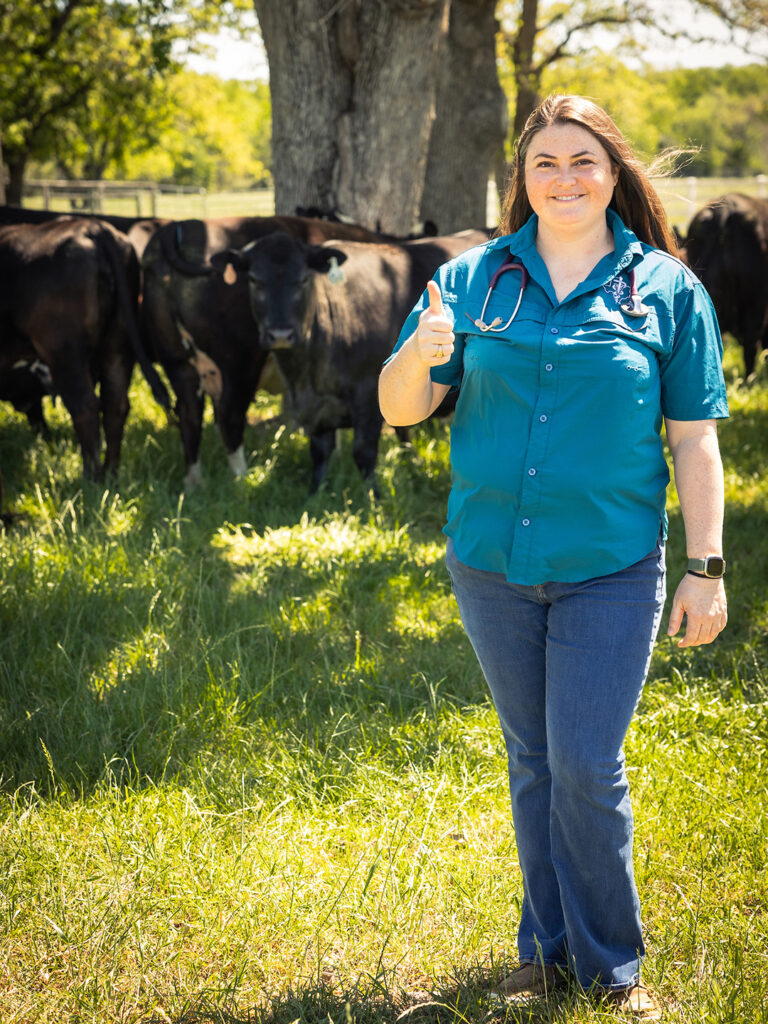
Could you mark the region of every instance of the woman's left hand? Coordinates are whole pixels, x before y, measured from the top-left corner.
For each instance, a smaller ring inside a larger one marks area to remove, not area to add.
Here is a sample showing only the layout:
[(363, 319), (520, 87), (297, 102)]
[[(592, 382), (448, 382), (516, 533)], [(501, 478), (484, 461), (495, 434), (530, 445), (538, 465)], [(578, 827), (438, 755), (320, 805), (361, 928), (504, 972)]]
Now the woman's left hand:
[(686, 619), (685, 635), (678, 642), (679, 647), (695, 646), (712, 643), (727, 624), (727, 604), (723, 579), (710, 579), (693, 576), (687, 573), (681, 581), (675, 593), (667, 631), (670, 636), (676, 635), (682, 624), (684, 615)]

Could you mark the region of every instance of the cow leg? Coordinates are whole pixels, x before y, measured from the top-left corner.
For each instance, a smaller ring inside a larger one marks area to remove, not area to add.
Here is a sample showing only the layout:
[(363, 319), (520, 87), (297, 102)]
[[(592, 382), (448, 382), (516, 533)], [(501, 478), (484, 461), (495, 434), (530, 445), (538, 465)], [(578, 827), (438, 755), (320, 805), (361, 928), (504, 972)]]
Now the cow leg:
[(755, 368), (758, 348), (758, 339), (757, 335), (750, 333), (749, 335), (745, 335), (742, 342), (743, 355), (745, 367), (745, 379), (748, 380), (753, 376)]
[(187, 361), (166, 364), (165, 369), (177, 399), (176, 410), (178, 417), (186, 468), (185, 489), (190, 491), (202, 481), (202, 476), (199, 461), (200, 442), (201, 440), (204, 396), (200, 393), (198, 373)]
[(259, 365), (255, 378), (249, 374), (248, 378), (242, 381), (227, 379), (221, 400), (217, 407), (217, 421), (222, 439), (227, 452), (230, 469), (235, 477), (247, 475), (247, 464), (243, 449), (243, 442), (248, 408), (254, 396), (261, 369)]
[(353, 456), (364, 480), (370, 483), (375, 496), (379, 496), (374, 477), (378, 451), (378, 447), (383, 421), (378, 417), (372, 420), (367, 419), (355, 426), (353, 449)]
[(31, 429), (37, 434), (46, 439), (50, 438), (50, 431), (43, 412), (42, 399), (36, 399), (28, 403), (23, 410), (25, 414)]
[(315, 433), (310, 436), (310, 451), (313, 465), (313, 469), (310, 487), (310, 493), (315, 493), (327, 477), (330, 458), (335, 447), (335, 429)]
[(115, 354), (102, 369), (100, 384), (100, 394), (101, 414), (106, 444), (104, 466), (105, 474), (116, 474), (119, 466), (121, 448), (125, 424), (129, 410), (129, 402), (128, 393), (133, 369), (134, 361), (125, 350)]
[(101, 465), (101, 443), (99, 409), (99, 402), (95, 393), (88, 366), (74, 364), (65, 368), (51, 366), (54, 383), (64, 405), (71, 417), (76, 435), (81, 448), (83, 463), (83, 475), (88, 478), (100, 481), (105, 474)]

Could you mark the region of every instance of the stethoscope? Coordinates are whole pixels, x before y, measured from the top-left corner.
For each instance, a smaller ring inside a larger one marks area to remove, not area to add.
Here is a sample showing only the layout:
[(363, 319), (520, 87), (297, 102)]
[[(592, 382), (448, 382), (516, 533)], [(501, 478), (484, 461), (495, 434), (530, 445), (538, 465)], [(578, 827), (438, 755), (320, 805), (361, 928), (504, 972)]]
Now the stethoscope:
[[(514, 320), (519, 310), (521, 303), (529, 278), (526, 268), (510, 254), (505, 259), (501, 265), (492, 275), (479, 319), (474, 319), (468, 312), (464, 313), (476, 327), (484, 333), (489, 332), (500, 333), (506, 331)], [(490, 324), (486, 324), (484, 319), (489, 301), (500, 276), (510, 270), (519, 270), (521, 275), (519, 293), (514, 309), (507, 322), (502, 325), (502, 317), (496, 317)], [(621, 304), (620, 309), (629, 316), (640, 318), (646, 318), (650, 312), (650, 308), (643, 303), (637, 288), (634, 269), (629, 269), (628, 276), (630, 291), (629, 300)]]

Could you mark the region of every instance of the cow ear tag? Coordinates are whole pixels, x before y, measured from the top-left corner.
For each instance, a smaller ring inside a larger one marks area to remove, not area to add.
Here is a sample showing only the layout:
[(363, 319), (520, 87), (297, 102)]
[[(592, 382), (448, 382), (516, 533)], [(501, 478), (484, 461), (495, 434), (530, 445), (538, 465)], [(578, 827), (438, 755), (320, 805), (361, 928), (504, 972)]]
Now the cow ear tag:
[(233, 285), (237, 279), (237, 273), (233, 265), (228, 262), (224, 271), (223, 276), (224, 281), (229, 285)]
[(344, 283), (346, 279), (344, 272), (339, 265), (337, 257), (331, 256), (329, 260), (329, 264), (328, 279), (330, 284), (337, 284)]

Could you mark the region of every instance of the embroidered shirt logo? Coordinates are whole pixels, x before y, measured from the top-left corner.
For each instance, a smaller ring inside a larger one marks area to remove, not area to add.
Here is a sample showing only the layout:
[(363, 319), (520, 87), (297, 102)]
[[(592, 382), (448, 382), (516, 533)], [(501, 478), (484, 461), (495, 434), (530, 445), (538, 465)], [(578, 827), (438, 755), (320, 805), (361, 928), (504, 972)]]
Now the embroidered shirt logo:
[(628, 283), (622, 275), (618, 275), (603, 285), (603, 289), (614, 298), (617, 304), (630, 295), (630, 288)]

